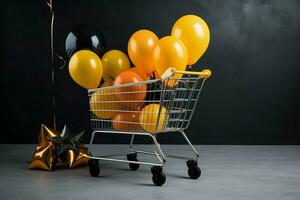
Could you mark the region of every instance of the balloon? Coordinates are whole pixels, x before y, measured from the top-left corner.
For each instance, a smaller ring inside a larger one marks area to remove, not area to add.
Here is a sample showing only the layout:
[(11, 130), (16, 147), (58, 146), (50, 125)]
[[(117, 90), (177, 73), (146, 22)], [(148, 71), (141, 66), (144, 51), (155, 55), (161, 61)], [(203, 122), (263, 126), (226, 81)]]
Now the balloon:
[[(141, 112), (139, 117), (139, 121), (141, 125), (144, 130), (150, 133), (153, 133), (163, 131), (164, 127), (165, 127), (165, 123), (168, 118), (166, 108), (162, 106), (160, 116), (158, 116), (159, 112), (160, 106), (159, 104), (151, 104), (146, 106), (145, 106)], [(158, 121), (158, 125), (156, 130), (156, 125)]]
[(172, 30), (171, 35), (180, 39), (185, 45), (187, 49), (188, 55), (188, 65), (192, 65), (196, 63), (199, 58), (204, 54), (208, 47), (210, 40), (210, 32), (208, 26), (205, 21), (201, 18), (197, 16), (193, 15), (186, 15), (177, 20), (173, 26)]
[(68, 35), (65, 42), (65, 46), (66, 52), (70, 58), (75, 52), (76, 52), (83, 49), (91, 50), (99, 56), (101, 56), (104, 54), (105, 50), (104, 40), (102, 35), (100, 31), (95, 27), (91, 25), (83, 24), (82, 24), (73, 28)]
[(113, 82), (108, 81), (110, 82), (105, 81), (101, 86), (102, 87), (112, 86), (113, 84)]
[[(121, 87), (117, 87), (116, 90), (118, 97), (121, 101), (127, 101), (129, 102), (124, 102), (128, 107), (133, 108), (138, 104), (142, 104), (144, 97), (145, 99), (147, 89), (146, 84), (137, 84), (137, 85)], [(114, 86), (117, 86), (129, 83), (137, 83), (144, 80), (138, 75), (138, 74), (132, 71), (125, 71), (123, 72), (117, 76), (114, 82)]]
[(148, 30), (144, 29), (143, 29), (134, 33), (129, 40), (128, 45), (128, 53), (131, 60), (137, 68), (141, 68), (142, 71), (147, 75), (154, 71), (154, 68), (152, 59), (152, 55), (155, 47), (159, 39), (158, 38), (154, 33)]
[(71, 58), (69, 62), (69, 72), (73, 80), (78, 84), (83, 87), (87, 89), (97, 88), (101, 80), (103, 71), (103, 67), (102, 63), (100, 59), (96, 54), (91, 51), (87, 50), (81, 50), (77, 52), (71, 57)]
[(118, 50), (111, 50), (109, 51), (103, 55), (102, 59), (104, 70), (103, 79), (108, 82), (111, 81), (116, 78), (118, 74), (122, 72), (130, 69), (130, 62), (127, 56), (122, 51)]
[(141, 111), (143, 107), (144, 102), (143, 101), (139, 101), (139, 99), (136, 103), (135, 100), (133, 101), (129, 101), (125, 103), (123, 101), (122, 105), (122, 109), (124, 110), (131, 111)]
[(112, 122), (113, 120), (113, 128), (117, 130), (124, 131), (134, 131), (139, 129), (140, 128), (139, 121), (139, 112), (121, 112), (119, 113), (118, 113), (114, 116)]
[(139, 74), (141, 78), (145, 81), (145, 80), (149, 80), (150, 78), (141, 70), (142, 69), (137, 67), (134, 67), (130, 68), (130, 70), (138, 74), (138, 76)]
[[(184, 45), (179, 39), (172, 36), (166, 36), (159, 40), (158, 44), (155, 48), (153, 56), (153, 60), (156, 71), (160, 77), (169, 67), (173, 67), (179, 70), (185, 70), (187, 63), (187, 57), (188, 57), (186, 49)], [(180, 74), (175, 74), (174, 77), (179, 78), (183, 76)]]
[(97, 117), (103, 119), (109, 119), (113, 117), (116, 113), (116, 111), (121, 109), (121, 107), (120, 103), (117, 102), (117, 97), (114, 89), (107, 87), (109, 88), (103, 88), (93, 93), (90, 98), (90, 106), (91, 110), (95, 115)]

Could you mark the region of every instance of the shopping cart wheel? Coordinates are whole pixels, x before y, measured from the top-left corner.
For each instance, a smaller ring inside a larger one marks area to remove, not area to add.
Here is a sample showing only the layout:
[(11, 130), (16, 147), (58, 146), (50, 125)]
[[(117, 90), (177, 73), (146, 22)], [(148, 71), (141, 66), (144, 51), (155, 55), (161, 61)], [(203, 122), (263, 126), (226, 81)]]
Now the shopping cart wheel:
[[(127, 160), (130, 161), (138, 161), (137, 157), (137, 153), (129, 153), (131, 154), (127, 154)], [(131, 170), (136, 171), (139, 167), (141, 165), (133, 163), (129, 163), (129, 166)]]
[(100, 173), (99, 162), (97, 159), (90, 159), (88, 162), (90, 175), (94, 177), (97, 177), (99, 174)]
[(185, 163), (187, 163), (188, 169), (188, 175), (189, 175), (191, 179), (197, 179), (199, 178), (201, 174), (201, 170), (198, 166), (198, 165), (197, 161), (193, 160), (189, 160)]
[(155, 185), (157, 186), (161, 186), (165, 183), (166, 179), (166, 177), (162, 170), (162, 167), (158, 166), (153, 166), (152, 168), (151, 166), (151, 170), (153, 177), (152, 175), (152, 180)]

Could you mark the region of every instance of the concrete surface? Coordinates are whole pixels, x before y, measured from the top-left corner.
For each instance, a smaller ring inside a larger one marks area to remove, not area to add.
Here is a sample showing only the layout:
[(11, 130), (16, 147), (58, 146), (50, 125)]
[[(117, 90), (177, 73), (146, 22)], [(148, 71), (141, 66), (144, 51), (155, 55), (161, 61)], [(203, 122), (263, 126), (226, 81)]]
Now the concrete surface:
[[(144, 200), (153, 199), (160, 200), (191, 199), (244, 200), (270, 199), (275, 200), (300, 200), (300, 146), (196, 146), (200, 153), (200, 166), (202, 170), (202, 176), (197, 180), (192, 180), (188, 178), (186, 165), (184, 160), (167, 159), (167, 163), (164, 169), (167, 179), (166, 183), (161, 187), (154, 186), (151, 179), (150, 166), (141, 166), (138, 171), (130, 171), (127, 164), (106, 162), (101, 162), (101, 175), (95, 179), (88, 174), (88, 166), (75, 169), (59, 169), (51, 172), (26, 170), (31, 158), (35, 145), (0, 145), (0, 199), (41, 199), (45, 200), (68, 199), (89, 199), (106, 200), (113, 199)], [(129, 146), (121, 145), (96, 145), (93, 153), (113, 153), (119, 151), (126, 151)], [(181, 145), (163, 145), (165, 151), (177, 154), (192, 155), (187, 146)], [(150, 146), (137, 145), (141, 148), (150, 148)], [(145, 160), (151, 160), (148, 156)]]

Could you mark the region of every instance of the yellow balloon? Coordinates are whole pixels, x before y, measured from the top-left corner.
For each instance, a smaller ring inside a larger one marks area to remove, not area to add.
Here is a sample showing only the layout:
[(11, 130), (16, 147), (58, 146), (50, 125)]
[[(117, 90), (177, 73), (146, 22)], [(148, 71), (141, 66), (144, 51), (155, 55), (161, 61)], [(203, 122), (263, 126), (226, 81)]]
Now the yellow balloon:
[(73, 80), (78, 84), (83, 87), (87, 89), (97, 88), (101, 80), (103, 72), (103, 67), (102, 63), (100, 59), (96, 54), (91, 51), (87, 50), (81, 50), (72, 55), (72, 56), (69, 62), (69, 72)]
[(104, 88), (93, 93), (90, 98), (90, 106), (91, 110), (98, 118), (105, 119), (109, 119), (111, 118), (115, 115), (117, 111), (121, 109), (121, 104), (117, 102), (117, 97), (115, 93), (116, 93), (114, 89), (107, 87), (109, 88)]
[(197, 16), (193, 15), (187, 15), (178, 19), (173, 26), (171, 35), (180, 39), (185, 44), (188, 54), (188, 65), (192, 65), (196, 63), (205, 52), (207, 50), (210, 40), (210, 32), (208, 26), (205, 21), (201, 18)]
[(109, 51), (103, 55), (102, 59), (101, 59), (103, 63), (103, 71), (104, 71), (103, 75), (103, 79), (107, 82), (111, 82), (116, 78), (118, 74), (122, 72), (130, 69), (130, 63), (129, 59), (126, 54), (119, 50), (111, 50)]
[[(161, 110), (160, 116), (158, 117), (160, 105), (158, 104), (152, 104), (145, 106), (141, 112), (139, 117), (139, 121), (141, 125), (142, 128), (146, 131), (150, 133), (154, 133), (158, 132), (163, 131), (166, 121), (168, 118), (167, 111), (165, 107), (162, 107)], [(156, 128), (157, 120), (158, 122), (157, 130)]]
[[(169, 67), (174, 67), (178, 70), (185, 70), (187, 63), (187, 51), (183, 43), (179, 39), (172, 36), (166, 36), (159, 40), (158, 44), (155, 48), (153, 56), (153, 62), (157, 73), (160, 77)], [(173, 76), (177, 78), (179, 78), (183, 76), (181, 74), (177, 74)]]
[(136, 31), (130, 38), (128, 42), (128, 53), (131, 60), (134, 64), (135, 66), (139, 68), (147, 75), (154, 71), (153, 60), (152, 62), (153, 57), (152, 56), (154, 49), (156, 45), (159, 40), (157, 36), (151, 31), (150, 30), (142, 29), (143, 30)]

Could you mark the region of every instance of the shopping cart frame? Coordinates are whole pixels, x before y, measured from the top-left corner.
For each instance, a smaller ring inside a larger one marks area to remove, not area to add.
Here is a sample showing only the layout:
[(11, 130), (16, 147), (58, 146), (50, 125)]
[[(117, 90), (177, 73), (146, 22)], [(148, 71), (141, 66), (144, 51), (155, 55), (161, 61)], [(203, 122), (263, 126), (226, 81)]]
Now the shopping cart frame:
[[(169, 129), (164, 129), (166, 130), (156, 132), (155, 134), (146, 132), (119, 131), (115, 130), (102, 130), (98, 129), (93, 131), (89, 144), (88, 151), (92, 153), (92, 148), (96, 133), (97, 134), (122, 134), (131, 135), (129, 146), (129, 151), (125, 152), (116, 153), (97, 156), (89, 156), (90, 160), (89, 159), (90, 174), (97, 177), (100, 171), (98, 160), (116, 162), (129, 163), (130, 168), (133, 170), (137, 170), (139, 167), (139, 165), (148, 165), (153, 166), (151, 169), (153, 176), (152, 178), (155, 185), (163, 185), (166, 179), (162, 171), (162, 167), (166, 164), (166, 157), (170, 157), (180, 159), (187, 159), (187, 165), (189, 170), (189, 174), (191, 178), (196, 179), (201, 175), (201, 171), (198, 165), (199, 154), (188, 138), (184, 131), (189, 126), (191, 119), (189, 120), (185, 127)], [(165, 154), (162, 149), (158, 141), (156, 136), (164, 132), (180, 133), (183, 137), (193, 152), (194, 154), (194, 158), (192, 158), (180, 155), (169, 154)], [(181, 74), (191, 76), (198, 76), (202, 81), (195, 102), (194, 109), (190, 112), (192, 112), (190, 118), (193, 116), (194, 111), (206, 79), (211, 76), (210, 70), (205, 69), (200, 72), (184, 71), (179, 71), (174, 68), (168, 68), (165, 73), (161, 76), (160, 81), (163, 82), (171, 77), (175, 74)], [(151, 138), (153, 142), (153, 151), (147, 151), (134, 148), (134, 139), (136, 135), (147, 136)], [(137, 154), (155, 155), (159, 162), (146, 162), (137, 160)], [(127, 155), (127, 160), (114, 158), (114, 157)], [(96, 91), (98, 89), (89, 90), (89, 93)], [(126, 86), (134, 85), (137, 83), (130, 83)], [(194, 171), (190, 175), (190, 170)], [(161, 109), (158, 114), (161, 115)], [(149, 80), (152, 81), (158, 81), (156, 80)]]

